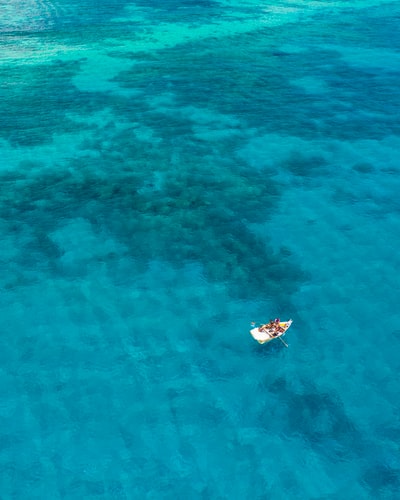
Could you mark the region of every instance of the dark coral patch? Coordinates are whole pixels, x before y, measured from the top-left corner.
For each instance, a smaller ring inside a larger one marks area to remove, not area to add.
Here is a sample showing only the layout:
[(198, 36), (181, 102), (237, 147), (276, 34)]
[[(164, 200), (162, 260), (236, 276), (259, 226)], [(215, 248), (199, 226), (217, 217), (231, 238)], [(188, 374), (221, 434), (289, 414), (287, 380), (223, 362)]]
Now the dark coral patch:
[(80, 92), (72, 83), (72, 78), (80, 71), (80, 61), (68, 62), (57, 61), (49, 64), (27, 66), (22, 65), (3, 67), (0, 90), (0, 112), (2, 116), (7, 116), (7, 120), (2, 120), (0, 130), (0, 137), (7, 140), (14, 146), (33, 146), (51, 143), (55, 134), (75, 132), (84, 128), (91, 128), (90, 125), (77, 124), (68, 115), (69, 113), (84, 114), (103, 107), (103, 103), (97, 94)]
[[(21, 227), (30, 226), (30, 238), (25, 243), (27, 252), (34, 256), (38, 251), (46, 255), (46, 260), (56, 266), (60, 256), (59, 251), (48, 235), (55, 231), (65, 219), (82, 218), (90, 222), (94, 230), (100, 232), (104, 228), (127, 248), (130, 256), (137, 261), (145, 263), (155, 258), (167, 260), (177, 266), (187, 262), (201, 262), (208, 279), (228, 283), (232, 294), (246, 298), (259, 294), (289, 294), (305, 276), (291, 264), (289, 251), (273, 252), (266, 240), (262, 240), (249, 230), (247, 223), (264, 220), (273, 209), (273, 205), (266, 203), (272, 192), (275, 196), (278, 188), (256, 171), (249, 171), (247, 166), (232, 162), (215, 166), (215, 176), (203, 171), (200, 159), (187, 158), (188, 168), (171, 172), (169, 163), (161, 156), (157, 171), (150, 170), (140, 161), (141, 153), (136, 150), (133, 154), (140, 159), (128, 158), (119, 167), (111, 153), (104, 152), (101, 159), (83, 157), (72, 161), (69, 172), (45, 172), (38, 176), (31, 175), (22, 183), (8, 174), (8, 189), (3, 192), (3, 202), (0, 214), (4, 219), (13, 220)], [(121, 149), (127, 146), (125, 137), (119, 138)], [(163, 179), (159, 187), (154, 179), (158, 176)]]

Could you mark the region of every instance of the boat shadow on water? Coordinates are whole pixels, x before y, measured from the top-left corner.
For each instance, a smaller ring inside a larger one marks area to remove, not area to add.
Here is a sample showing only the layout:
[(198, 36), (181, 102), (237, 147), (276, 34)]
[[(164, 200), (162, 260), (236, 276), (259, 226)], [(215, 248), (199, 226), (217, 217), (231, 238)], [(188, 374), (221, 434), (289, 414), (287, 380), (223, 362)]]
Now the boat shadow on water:
[(252, 351), (255, 356), (262, 358), (270, 357), (272, 355), (274, 356), (285, 353), (287, 349), (278, 339), (274, 339), (274, 341), (269, 342), (268, 345), (253, 344)]

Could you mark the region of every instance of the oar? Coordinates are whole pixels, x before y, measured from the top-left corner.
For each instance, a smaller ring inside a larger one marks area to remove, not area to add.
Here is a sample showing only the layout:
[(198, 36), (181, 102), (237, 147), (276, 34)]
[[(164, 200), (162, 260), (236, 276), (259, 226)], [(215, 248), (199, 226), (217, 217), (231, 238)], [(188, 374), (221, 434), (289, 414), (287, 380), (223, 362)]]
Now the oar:
[(278, 337), (285, 346), (285, 347), (289, 347), (289, 345), (280, 337)]

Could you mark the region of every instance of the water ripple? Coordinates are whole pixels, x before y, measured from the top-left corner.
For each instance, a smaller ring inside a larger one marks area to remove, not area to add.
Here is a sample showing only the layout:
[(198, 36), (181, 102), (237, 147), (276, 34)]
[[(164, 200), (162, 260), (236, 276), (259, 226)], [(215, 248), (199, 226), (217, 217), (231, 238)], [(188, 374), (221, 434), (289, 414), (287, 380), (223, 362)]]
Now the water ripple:
[(44, 31), (49, 29), (63, 16), (63, 9), (57, 1), (41, 0), (18, 0), (11, 3), (2, 1), (0, 4), (0, 33), (17, 32), (31, 32)]

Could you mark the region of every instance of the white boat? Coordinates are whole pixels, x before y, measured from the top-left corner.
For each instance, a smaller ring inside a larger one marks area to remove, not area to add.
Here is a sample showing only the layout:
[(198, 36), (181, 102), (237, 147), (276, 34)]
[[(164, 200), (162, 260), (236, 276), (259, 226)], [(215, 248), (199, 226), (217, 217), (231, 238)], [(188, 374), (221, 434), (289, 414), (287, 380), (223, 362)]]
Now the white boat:
[(282, 337), (287, 331), (290, 327), (292, 323), (291, 319), (283, 322), (281, 321), (271, 321), (270, 323), (263, 325), (258, 326), (260, 327), (255, 327), (250, 330), (250, 333), (254, 339), (261, 344), (267, 343), (274, 339)]

